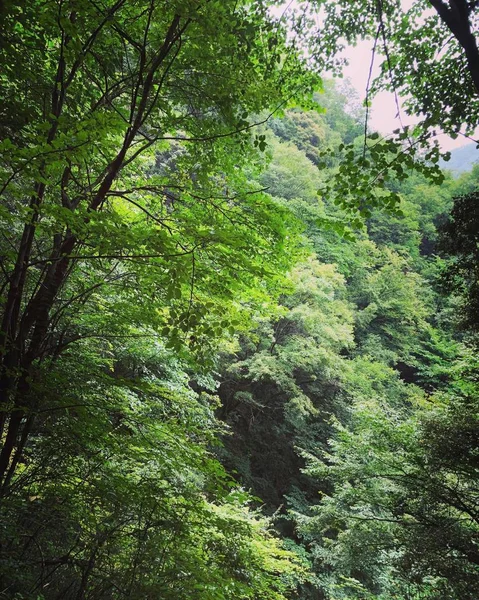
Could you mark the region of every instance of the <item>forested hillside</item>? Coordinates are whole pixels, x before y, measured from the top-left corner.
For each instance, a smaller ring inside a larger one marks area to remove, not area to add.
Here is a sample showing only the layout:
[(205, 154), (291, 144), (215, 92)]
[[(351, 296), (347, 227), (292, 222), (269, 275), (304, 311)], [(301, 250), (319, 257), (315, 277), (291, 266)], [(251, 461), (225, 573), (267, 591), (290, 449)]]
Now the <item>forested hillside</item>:
[[(479, 593), (479, 395), (477, 371), (479, 280), (478, 168), (454, 178), (440, 167), (434, 129), (473, 128), (478, 102), (472, 49), (462, 56), (463, 30), (440, 11), (421, 25), (417, 49), (432, 83), (448, 82), (439, 99), (412, 74), (406, 78), (408, 19), (442, 3), (417, 1), (409, 14), (398, 3), (300, 2), (275, 14), (269, 2), (126, 0), (26, 0), (1, 6), (0, 55), (0, 304), (0, 600), (477, 600)], [(422, 125), (386, 137), (368, 129), (369, 112), (349, 85), (324, 73), (338, 74), (338, 33), (349, 42), (369, 35), (386, 58), (380, 85), (410, 93), (409, 110), (423, 115)], [(445, 53), (444, 73), (432, 68), (449, 30), (460, 45)], [(461, 65), (460, 78), (451, 83), (452, 64)], [(320, 8), (328, 29), (317, 32)], [(467, 3), (466, 22), (477, 8)]]
[(219, 394), (222, 405), (218, 415), (230, 426), (220, 457), (231, 473), (263, 500), (263, 510), (274, 514), (276, 526), (291, 546), (307, 558), (316, 577), (299, 597), (362, 598), (431, 597), (476, 598), (478, 588), (477, 553), (477, 486), (477, 402), (474, 398), (474, 358), (458, 329), (462, 309), (460, 296), (444, 294), (446, 273), (440, 245), (455, 244), (444, 224), (457, 192), (476, 181), (474, 174), (457, 182), (446, 178), (441, 185), (432, 185), (421, 175), (410, 173), (404, 181), (392, 181), (390, 185), (401, 197), (397, 215), (375, 210), (352, 240), (335, 231), (334, 225), (346, 218), (326, 197), (316, 198), (323, 171), (316, 168), (318, 152), (341, 131), (343, 144), (360, 132), (361, 115), (351, 116), (344, 111), (345, 98), (330, 85), (325, 102), (344, 107), (337, 120), (313, 112), (287, 111), (283, 118), (272, 120), (267, 137), (272, 159), (259, 180), (275, 198), (305, 223), (304, 256), (289, 274), (289, 289), (281, 295), (276, 315), (258, 318), (256, 328), (238, 338), (237, 346), (223, 355)]

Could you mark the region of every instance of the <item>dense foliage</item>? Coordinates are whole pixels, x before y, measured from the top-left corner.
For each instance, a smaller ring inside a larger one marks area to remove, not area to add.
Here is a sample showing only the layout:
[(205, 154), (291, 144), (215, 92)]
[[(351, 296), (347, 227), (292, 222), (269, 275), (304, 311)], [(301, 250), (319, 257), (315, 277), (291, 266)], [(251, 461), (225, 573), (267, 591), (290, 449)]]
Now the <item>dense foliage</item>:
[[(268, 2), (127, 0), (27, 0), (1, 5), (0, 58), (0, 222), (0, 598), (20, 600), (275, 600), (372, 599), (474, 600), (479, 592), (477, 320), (477, 168), (456, 179), (438, 168), (438, 149), (419, 150), (434, 126), (471, 128), (477, 111), (473, 48), (464, 48), (464, 18), (473, 36), (475, 3), (449, 2), (449, 11), (468, 5), (451, 26), (439, 10), (418, 20), (415, 50), (410, 47), (410, 23), (425, 10), (447, 3), (418, 1), (405, 13), (399, 3), (298, 3), (277, 13)], [(337, 68), (337, 41), (372, 36), (386, 56), (382, 84), (411, 94), (409, 108), (426, 116), (422, 132), (401, 131), (396, 141), (367, 130), (366, 113), (349, 86), (318, 78), (318, 68)], [(321, 4), (326, 28), (318, 37), (313, 12)], [(452, 33), (439, 68), (436, 49), (445, 42), (446, 26)], [(405, 71), (413, 50), (424, 67)], [(443, 94), (429, 94), (429, 87), (448, 80)]]
[[(413, 173), (388, 185), (400, 196), (400, 214), (375, 210), (355, 236), (345, 235), (343, 209), (323, 196), (319, 204), (310, 191), (323, 176), (312, 168), (315, 158), (305, 144), (304, 122), (319, 120), (292, 112), (270, 126), (279, 138), (269, 138), (273, 159), (261, 179), (306, 224), (305, 250), (314, 252), (290, 274), (292, 289), (282, 295), (279, 315), (259, 319), (255, 331), (241, 336), (234, 354), (225, 354), (223, 378), (219, 391), (222, 402), (221, 416), (234, 432), (225, 438), (224, 464), (266, 502), (266, 508), (276, 512), (278, 530), (305, 551), (317, 580), (302, 587), (302, 597), (355, 598), (473, 598), (477, 597), (477, 492), (477, 443), (479, 439), (473, 353), (469, 346), (473, 339), (460, 326), (459, 306), (469, 306), (470, 294), (443, 296), (444, 281), (469, 281), (474, 275), (473, 260), (453, 234), (460, 231), (473, 247), (474, 211), (467, 211), (470, 230), (457, 223), (464, 198), (455, 202), (450, 224), (440, 226), (451, 207), (454, 195), (475, 186), (475, 172), (456, 181), (447, 178), (440, 187)], [(319, 144), (327, 145), (329, 136), (325, 120)], [(449, 252), (464, 258), (443, 258), (447, 239)], [(353, 131), (356, 121), (344, 113)]]

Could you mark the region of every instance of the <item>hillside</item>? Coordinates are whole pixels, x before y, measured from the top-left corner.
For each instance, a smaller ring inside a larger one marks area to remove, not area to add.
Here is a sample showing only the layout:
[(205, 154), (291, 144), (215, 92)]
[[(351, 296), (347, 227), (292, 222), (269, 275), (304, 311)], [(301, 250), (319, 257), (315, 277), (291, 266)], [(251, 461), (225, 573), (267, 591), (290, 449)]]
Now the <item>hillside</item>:
[(439, 164), (444, 169), (451, 172), (454, 175), (458, 175), (470, 171), (475, 164), (479, 161), (479, 149), (477, 149), (475, 143), (470, 143), (451, 151), (451, 157), (448, 162), (441, 160)]
[[(276, 18), (270, 0), (20, 0), (2, 5), (0, 147), (0, 600), (477, 600), (479, 596), (479, 358), (479, 190), (469, 148), (455, 152), (448, 166), (463, 171), (456, 179), (437, 166), (439, 147), (426, 147), (436, 128), (450, 132), (477, 123), (479, 70), (470, 73), (446, 27), (431, 17), (429, 4), (342, 0), (287, 3)], [(384, 87), (409, 95), (408, 110), (424, 116), (421, 131), (403, 128), (386, 138), (369, 128), (369, 100), (361, 107), (350, 89), (318, 76), (325, 71), (340, 74), (340, 47), (358, 38), (375, 40), (370, 65), (383, 54), (382, 83), (369, 81), (367, 96)], [(466, 18), (479, 4), (471, 1), (453, 19)]]

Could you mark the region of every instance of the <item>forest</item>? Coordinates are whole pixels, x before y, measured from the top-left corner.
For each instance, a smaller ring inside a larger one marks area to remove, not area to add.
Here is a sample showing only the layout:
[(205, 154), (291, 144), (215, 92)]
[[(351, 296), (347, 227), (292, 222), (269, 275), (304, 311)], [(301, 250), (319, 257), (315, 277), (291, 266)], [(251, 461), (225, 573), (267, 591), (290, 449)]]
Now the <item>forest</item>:
[[(474, 140), (479, 117), (479, 3), (471, 0), (298, 0), (288, 3), (271, 0), (3, 0), (0, 13), (0, 600), (478, 600), (479, 588), (479, 164), (459, 174), (446, 169), (451, 154), (440, 149), (441, 136)], [(343, 77), (343, 49), (367, 39), (372, 47), (365, 99)], [(388, 90), (397, 103), (397, 130), (387, 135), (370, 128), (372, 97)], [(404, 126), (400, 115), (415, 116), (417, 125)]]

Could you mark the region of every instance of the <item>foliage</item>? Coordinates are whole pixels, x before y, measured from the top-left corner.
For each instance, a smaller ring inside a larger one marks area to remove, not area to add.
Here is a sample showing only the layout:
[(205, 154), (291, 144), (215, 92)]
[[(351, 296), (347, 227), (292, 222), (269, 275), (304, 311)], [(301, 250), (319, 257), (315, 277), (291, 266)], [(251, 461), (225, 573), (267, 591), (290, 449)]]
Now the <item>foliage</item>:
[(233, 484), (212, 452), (221, 428), (214, 415), (216, 405), (211, 370), (217, 350), (237, 331), (247, 330), (252, 314), (272, 312), (286, 271), (298, 256), (298, 224), (289, 212), (260, 191), (252, 176), (266, 146), (258, 123), (320, 87), (320, 80), (300, 50), (306, 29), (298, 20), (273, 19), (266, 2), (62, 1), (6, 3), (2, 8), (0, 145), (1, 237), (0, 418), (1, 592), (5, 597), (52, 598), (248, 598), (283, 599), (305, 575), (299, 562), (269, 531), (269, 522), (248, 508), (248, 495), (231, 489)]
[[(240, 167), (258, 153), (252, 141), (253, 115), (267, 108), (273, 111), (292, 96), (304, 95), (318, 81), (288, 38), (285, 25), (270, 19), (262, 1), (250, 6), (235, 2), (191, 3), (142, 2), (131, 7), (122, 0), (104, 5), (48, 2), (40, 7), (33, 3), (6, 6), (3, 60), (8, 113), (2, 128), (9, 137), (2, 140), (2, 190), (9, 208), (1, 212), (4, 223), (2, 358), (1, 384), (7, 439), (0, 456), (0, 478), (6, 479), (8, 465), (22, 436), (23, 400), (36, 362), (57, 353), (79, 333), (70, 327), (70, 312), (90, 311), (90, 297), (106, 283), (122, 289), (111, 306), (107, 289), (101, 297), (116, 322), (133, 322), (162, 331), (177, 350), (186, 342), (193, 350), (206, 349), (206, 339), (233, 325), (233, 305), (243, 292), (245, 301), (265, 302), (263, 278), (283, 270), (292, 258), (283, 251), (284, 239), (295, 239), (285, 212), (254, 191)], [(18, 60), (26, 45), (29, 61)], [(143, 305), (137, 303), (138, 291), (143, 295)]]
[(284, 550), (270, 531), (268, 521), (248, 509), (249, 495), (232, 487), (229, 477), (208, 450), (221, 426), (214, 419), (215, 398), (205, 392), (198, 396), (188, 386), (188, 377), (181, 362), (159, 344), (142, 338), (118, 346), (98, 369), (98, 343), (84, 343), (72, 353), (66, 353), (52, 365), (42, 389), (37, 387), (36, 394), (48, 393), (48, 405), (37, 419), (37, 432), (27, 450), (11, 491), (2, 501), (2, 543), (1, 562), (2, 588), (26, 598), (48, 597), (77, 598), (143, 598), (147, 597), (224, 599), (243, 598), (284, 599), (284, 593), (305, 577), (305, 571), (293, 554)]
[[(395, 406), (385, 399), (373, 398), (361, 401), (354, 407), (351, 421), (348, 428), (336, 422), (336, 432), (330, 443), (330, 450), (319, 459), (309, 455), (308, 473), (322, 480), (326, 477), (333, 484), (333, 493), (323, 496), (314, 516), (302, 522), (303, 533), (318, 545), (317, 556), (334, 576), (337, 584), (344, 575), (357, 579), (372, 593), (393, 597), (397, 581), (412, 582), (430, 598), (448, 597), (474, 598), (477, 594), (477, 538), (479, 534), (476, 510), (477, 502), (477, 444), (478, 434), (477, 411), (477, 388), (474, 380), (458, 379), (449, 392), (426, 398), (412, 391), (406, 404)], [(356, 597), (353, 589), (347, 597)]]
[[(271, 183), (267, 191), (275, 195), (305, 223), (305, 248), (313, 248), (320, 264), (290, 273), (294, 287), (283, 295), (277, 317), (259, 320), (255, 332), (242, 336), (234, 354), (225, 355), (219, 392), (223, 405), (219, 413), (231, 428), (220, 455), (227, 468), (266, 502), (268, 510), (279, 510), (276, 527), (303, 549), (317, 577), (316, 583), (301, 587), (301, 598), (335, 597), (374, 598), (382, 588), (385, 595), (430, 594), (446, 576), (426, 574), (417, 582), (413, 568), (400, 570), (396, 563), (396, 533), (390, 533), (385, 522), (366, 533), (351, 519), (338, 518), (338, 524), (326, 523), (329, 510), (317, 495), (317, 489), (331, 497), (331, 506), (343, 507), (343, 499), (326, 472), (300, 471), (305, 460), (324, 452), (336, 426), (352, 437), (360, 420), (363, 424), (361, 431), (379, 444), (386, 435), (379, 426), (391, 416), (391, 429), (410, 414), (411, 449), (422, 418), (417, 403), (424, 390), (444, 389), (451, 377), (450, 365), (457, 353), (447, 315), (453, 307), (449, 300), (440, 298), (432, 286), (442, 266), (436, 258), (437, 224), (449, 207), (457, 184), (447, 178), (440, 188), (421, 174), (404, 171), (404, 177), (392, 177), (387, 184), (392, 192), (401, 196), (400, 214), (373, 210), (355, 236), (348, 236), (345, 207), (338, 207), (331, 196), (323, 193), (315, 202), (311, 192), (312, 182), (322, 181), (338, 168), (334, 162), (316, 174), (304, 154), (315, 161), (305, 141), (310, 138), (299, 111), (286, 112), (285, 121), (273, 121), (271, 126), (277, 137), (269, 137), (272, 158), (261, 183)], [(300, 293), (306, 281), (310, 291), (318, 285), (330, 268), (344, 275), (333, 296)], [(364, 467), (371, 477), (377, 465), (368, 466), (371, 452), (363, 445), (356, 450), (358, 478)], [(320, 149), (327, 145), (328, 131), (323, 115), (311, 117), (314, 135), (321, 123)], [(325, 545), (319, 536), (330, 536), (335, 527), (341, 527), (341, 541), (334, 546)], [(349, 337), (341, 337), (342, 326), (330, 309), (339, 301)], [(346, 456), (333, 454), (339, 468), (347, 469)], [(364, 550), (389, 543), (382, 554)], [(323, 530), (317, 512), (325, 510)], [(295, 313), (309, 318), (299, 325)], [(361, 421), (365, 405), (369, 421)], [(342, 344), (332, 344), (332, 333)]]
[(474, 332), (478, 330), (479, 288), (478, 255), (478, 195), (476, 191), (468, 195), (456, 198), (448, 221), (444, 223), (441, 229), (440, 249), (449, 259), (443, 272), (442, 282), (446, 289), (457, 294), (461, 300), (462, 310), (461, 324)]
[[(357, 40), (371, 39), (372, 43), (371, 73), (376, 54), (382, 55), (381, 74), (373, 83), (369, 82), (365, 102), (367, 106), (371, 96), (381, 90), (392, 91), (395, 96), (400, 126), (388, 139), (368, 130), (367, 116), (360, 148), (351, 140), (339, 145), (341, 160), (338, 169), (323, 187), (323, 192), (351, 213), (353, 226), (360, 227), (362, 217), (367, 217), (380, 206), (398, 213), (400, 197), (388, 184), (392, 179), (404, 179), (412, 168), (425, 175), (434, 183), (441, 183), (443, 176), (438, 166), (440, 154), (438, 143), (434, 139), (440, 129), (454, 138), (460, 133), (468, 137), (475, 133), (479, 103), (479, 51), (477, 45), (477, 4), (466, 0), (415, 0), (407, 5), (398, 0), (369, 2), (328, 2), (319, 0), (307, 4), (307, 10), (316, 16), (318, 24), (315, 40), (319, 40), (320, 54), (324, 69), (338, 74), (343, 61), (338, 57), (346, 44), (354, 45)], [(408, 115), (421, 117), (420, 123), (414, 127), (403, 126), (401, 119), (400, 97), (404, 99), (405, 110)], [(444, 153), (444, 160), (449, 160), (451, 153)], [(324, 154), (330, 162), (330, 151)]]
[[(291, 272), (292, 291), (282, 297), (281, 311), (275, 319), (260, 320), (256, 329), (241, 339), (235, 354), (224, 356), (223, 381), (218, 391), (223, 405), (219, 415), (233, 428), (234, 436), (226, 436), (226, 464), (238, 472), (242, 482), (253, 488), (256, 494), (273, 506), (278, 506), (283, 496), (297, 486), (306, 492), (308, 483), (301, 480), (295, 446), (314, 448), (322, 444), (327, 434), (329, 416), (337, 407), (343, 361), (339, 353), (352, 345), (352, 315), (349, 305), (340, 297), (344, 291), (344, 280), (331, 265), (321, 265), (312, 256), (308, 261)], [(280, 464), (275, 459), (279, 454), (282, 458)]]
[[(451, 598), (477, 597), (477, 369), (471, 335), (455, 331), (458, 311), (474, 310), (475, 258), (474, 204), (477, 172), (454, 181), (438, 170), (438, 148), (422, 149), (436, 124), (451, 132), (461, 122), (471, 125), (476, 108), (473, 65), (468, 54), (463, 99), (439, 116), (440, 104), (458, 96), (449, 61), (463, 56), (448, 40), (442, 57), (434, 53), (445, 32), (432, 12), (414, 26), (424, 37), (411, 43), (410, 23), (428, 4), (418, 1), (405, 13), (398, 3), (293, 3), (279, 15), (270, 2), (124, 1), (47, 0), (2, 5), (0, 143), (0, 260), (1, 339), (0, 348), (0, 597), (21, 600), (110, 600), (150, 598), (216, 600)], [(402, 130), (391, 140), (367, 130), (367, 116), (348, 87), (320, 81), (314, 70), (334, 64), (337, 45), (358, 36), (373, 36), (386, 57), (382, 85), (412, 92), (410, 108), (422, 106), (425, 131)], [(431, 93), (414, 61), (412, 74), (402, 70), (415, 50), (432, 84), (451, 79), (443, 94)], [(450, 256), (437, 257), (438, 228), (459, 193), (440, 244)], [(317, 5), (329, 27), (318, 39), (313, 35)], [(454, 297), (441, 296), (437, 283), (445, 267)]]

